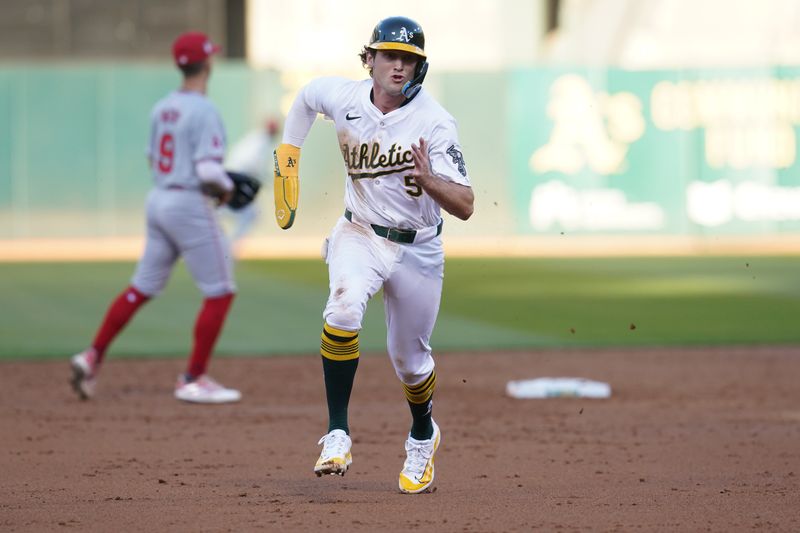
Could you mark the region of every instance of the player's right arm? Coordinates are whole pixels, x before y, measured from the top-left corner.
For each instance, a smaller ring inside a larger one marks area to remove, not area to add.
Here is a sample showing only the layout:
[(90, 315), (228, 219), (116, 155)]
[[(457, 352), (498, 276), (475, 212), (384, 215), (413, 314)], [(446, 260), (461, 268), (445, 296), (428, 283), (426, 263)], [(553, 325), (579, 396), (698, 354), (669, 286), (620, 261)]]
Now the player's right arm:
[(353, 83), (343, 78), (325, 77), (316, 79), (300, 90), (291, 107), (284, 124), (283, 142), (274, 150), (274, 196), (276, 221), (282, 229), (289, 229), (294, 222), (299, 196), (299, 172), (300, 150), (319, 112), (331, 117), (333, 115), (336, 97), (345, 83)]
[(217, 200), (217, 205), (226, 205), (231, 198), (233, 193), (234, 185), (232, 181), (228, 176), (223, 166), (218, 160), (212, 159), (207, 159), (195, 162), (195, 171), (201, 183), (201, 190), (209, 196)]
[(302, 146), (319, 112), (329, 118), (334, 116), (341, 91), (348, 85), (354, 82), (340, 77), (323, 77), (318, 78), (301, 88), (291, 107), (284, 124), (283, 143), (298, 147)]
[(216, 107), (209, 100), (204, 100), (201, 105), (197, 107), (193, 117), (192, 131), (193, 141), (192, 165), (200, 184), (201, 191), (216, 200), (218, 205), (224, 205), (230, 198), (234, 188), (233, 183), (227, 174), (222, 163), (224, 158), (226, 142), (226, 133), (222, 119)]

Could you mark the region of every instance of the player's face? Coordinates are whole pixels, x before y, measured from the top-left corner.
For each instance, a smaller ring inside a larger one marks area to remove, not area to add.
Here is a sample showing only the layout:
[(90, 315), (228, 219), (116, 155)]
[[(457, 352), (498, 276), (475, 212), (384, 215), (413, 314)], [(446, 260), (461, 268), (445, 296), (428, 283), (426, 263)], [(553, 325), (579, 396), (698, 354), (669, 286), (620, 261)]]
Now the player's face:
[(393, 50), (378, 50), (372, 55), (368, 55), (368, 64), (373, 70), (373, 84), (375, 89), (380, 91), (391, 97), (399, 96), (404, 85), (413, 78), (413, 74), (420, 57), (409, 52)]

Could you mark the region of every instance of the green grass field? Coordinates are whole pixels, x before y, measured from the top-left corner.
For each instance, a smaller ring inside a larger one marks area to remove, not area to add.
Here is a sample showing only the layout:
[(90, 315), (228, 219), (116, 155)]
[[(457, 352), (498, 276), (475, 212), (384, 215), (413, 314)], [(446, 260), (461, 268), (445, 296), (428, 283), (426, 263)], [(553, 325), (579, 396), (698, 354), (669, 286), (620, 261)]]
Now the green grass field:
[[(800, 342), (800, 274), (797, 257), (745, 257), (558, 259), (451, 259), (447, 261), (443, 302), (432, 342), (436, 351), (540, 348), (545, 347), (728, 344), (790, 344)], [(125, 286), (133, 270), (133, 263), (0, 263), (0, 359), (63, 358), (85, 347), (92, 338), (109, 302)], [(224, 355), (247, 354), (317, 353), (327, 286), (326, 267), (320, 260), (272, 261), (243, 261), (236, 266), (239, 293), (216, 351)], [(181, 264), (163, 295), (143, 308), (111, 348), (112, 356), (185, 356), (190, 345), (192, 324), (202, 298)], [(383, 351), (385, 335), (381, 295), (371, 301), (361, 336), (362, 352)]]

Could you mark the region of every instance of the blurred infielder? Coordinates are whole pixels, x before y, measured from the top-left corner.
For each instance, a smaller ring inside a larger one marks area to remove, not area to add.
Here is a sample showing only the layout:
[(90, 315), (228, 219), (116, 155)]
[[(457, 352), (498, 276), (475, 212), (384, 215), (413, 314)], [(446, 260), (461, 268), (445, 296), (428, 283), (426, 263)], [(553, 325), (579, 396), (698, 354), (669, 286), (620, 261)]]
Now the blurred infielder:
[[(231, 147), (225, 161), (225, 168), (229, 171), (234, 171), (252, 176), (261, 181), (265, 181), (272, 165), (272, 156), (279, 139), (280, 126), (277, 119), (270, 117), (265, 119), (260, 127), (249, 132)], [(254, 202), (242, 208), (225, 210), (230, 213), (235, 221), (229, 238), (235, 250), (238, 243), (250, 232), (260, 216), (260, 210), (258, 204)]]
[(183, 76), (182, 86), (158, 102), (151, 113), (151, 135), (147, 153), (155, 185), (148, 196), (146, 206), (146, 245), (129, 286), (111, 304), (91, 346), (71, 359), (73, 374), (72, 385), (82, 399), (94, 396), (97, 375), (108, 347), (141, 306), (164, 288), (178, 258), (182, 256), (197, 286), (205, 297), (194, 327), (194, 345), (186, 372), (178, 376), (174, 397), (187, 402), (216, 403), (239, 401), (239, 391), (224, 387), (205, 374), (208, 362), (234, 296), (235, 286), (229, 245), (217, 219), (216, 208), (233, 194), (233, 184), (222, 166), (226, 140), (224, 126), (218, 111), (205, 94), (211, 70), (211, 56), (219, 50), (203, 33), (192, 32), (178, 36), (173, 46), (174, 59)]
[(344, 213), (327, 239), (325, 254), (329, 270), (330, 293), (324, 312), (321, 351), (329, 417), (328, 433), (318, 441), (324, 446), (314, 469), (317, 474), (344, 474), (352, 462), (348, 420), (348, 405), (359, 357), (358, 335), (368, 300), (382, 288), (388, 334), (387, 349), (397, 375), (403, 385), (413, 420), (405, 445), (407, 455), (398, 480), (401, 492), (416, 493), (428, 490), (434, 478), (434, 456), (442, 435), (431, 414), (436, 375), (429, 342), (440, 304), (444, 262), (440, 208), (465, 221), (472, 215), (474, 198), (457, 135), (456, 121), (421, 86), (428, 67), (424, 50), (424, 33), (417, 23), (405, 17), (392, 17), (379, 22), (360, 56), (372, 79), (357, 81), (331, 77), (318, 78), (301, 89), (286, 119), (283, 141), (275, 153), (275, 185), (276, 219), (284, 230), (292, 225), (297, 204), (300, 150), (318, 112), (333, 120), (347, 172)]

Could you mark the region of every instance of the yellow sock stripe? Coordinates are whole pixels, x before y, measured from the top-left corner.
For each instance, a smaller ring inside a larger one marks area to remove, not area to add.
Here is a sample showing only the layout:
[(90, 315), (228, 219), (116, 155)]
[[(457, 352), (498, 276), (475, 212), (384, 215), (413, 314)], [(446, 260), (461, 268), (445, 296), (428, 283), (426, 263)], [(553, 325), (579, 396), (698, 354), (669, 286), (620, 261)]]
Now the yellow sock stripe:
[(354, 354), (359, 352), (359, 348), (358, 344), (351, 346), (347, 347), (343, 347), (328, 343), (324, 341), (321, 344), (321, 349), (326, 352), (332, 355), (337, 356), (344, 356)]
[(323, 335), (329, 338), (334, 341), (345, 342), (348, 340), (356, 339), (358, 336), (358, 332), (348, 331), (335, 328), (325, 323), (323, 327)]
[(419, 384), (412, 386), (404, 385), (405, 393), (407, 398), (411, 403), (422, 404), (429, 401), (435, 389), (436, 381), (436, 374), (434, 370), (428, 377)]
[(323, 344), (320, 352), (322, 356), (332, 360), (338, 361), (342, 361), (355, 359), (359, 357), (359, 353), (358, 346), (355, 346), (352, 350), (344, 351), (332, 350), (330, 347)]
[(331, 351), (339, 353), (349, 353), (358, 349), (359, 344), (358, 341), (345, 344), (337, 343), (324, 338), (321, 340), (321, 344), (329, 348)]
[(341, 342), (333, 340), (323, 335), (321, 338), (321, 342), (330, 346), (335, 349), (349, 349), (353, 347), (358, 348), (359, 342), (357, 338), (346, 342)]
[(359, 357), (359, 351), (358, 332), (351, 332), (335, 329), (325, 323), (321, 337), (321, 347), (320, 352), (322, 356), (328, 359), (336, 361), (345, 361), (355, 359)]
[(406, 389), (413, 393), (418, 393), (431, 386), (431, 383), (435, 381), (436, 377), (435, 371), (432, 371), (427, 378), (418, 384), (413, 386), (409, 385), (403, 385)]

